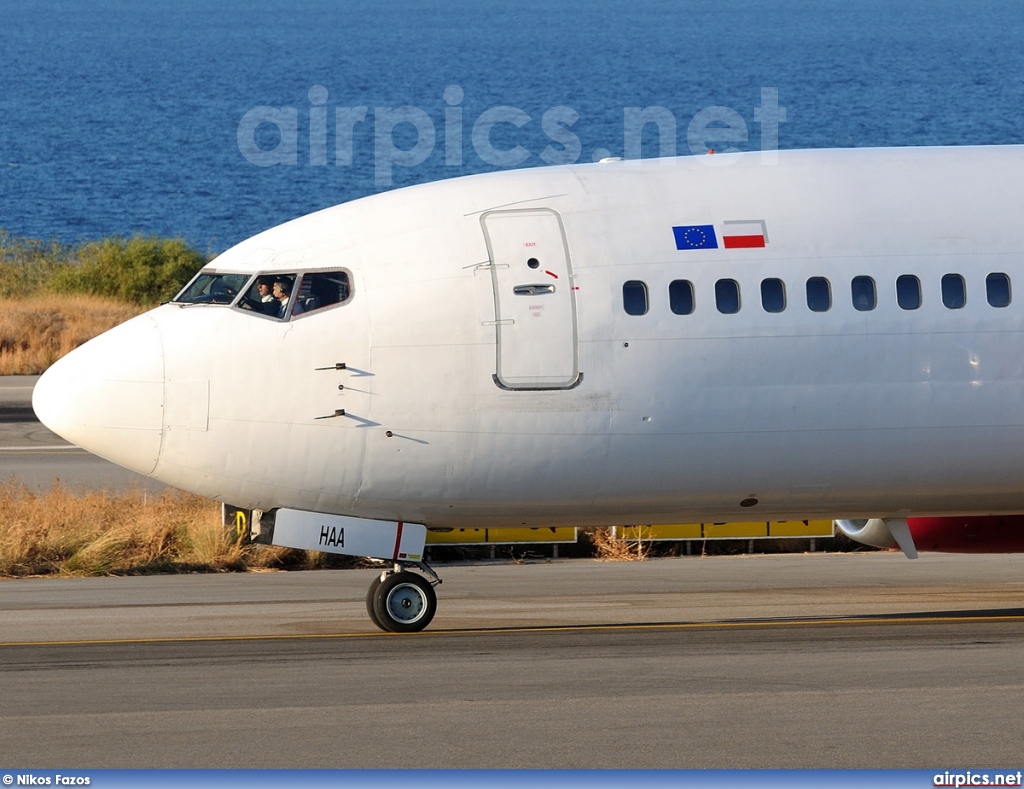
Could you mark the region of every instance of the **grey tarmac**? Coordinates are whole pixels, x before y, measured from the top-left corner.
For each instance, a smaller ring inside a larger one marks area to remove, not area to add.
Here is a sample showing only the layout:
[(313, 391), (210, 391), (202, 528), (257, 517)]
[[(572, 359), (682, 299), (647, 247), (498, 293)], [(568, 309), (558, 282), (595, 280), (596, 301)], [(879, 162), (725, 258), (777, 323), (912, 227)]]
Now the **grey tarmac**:
[(622, 564), (585, 561), (440, 565), (439, 613), (427, 632), (405, 636), (379, 633), (367, 622), (363, 599), (373, 570), (81, 579), (21, 579), (0, 581), (0, 753), (20, 766), (129, 767), (913, 767), (930, 769), (1022, 764), (1024, 697), (1024, 588), (1018, 556), (926, 556), (914, 563), (892, 553), (681, 558)]

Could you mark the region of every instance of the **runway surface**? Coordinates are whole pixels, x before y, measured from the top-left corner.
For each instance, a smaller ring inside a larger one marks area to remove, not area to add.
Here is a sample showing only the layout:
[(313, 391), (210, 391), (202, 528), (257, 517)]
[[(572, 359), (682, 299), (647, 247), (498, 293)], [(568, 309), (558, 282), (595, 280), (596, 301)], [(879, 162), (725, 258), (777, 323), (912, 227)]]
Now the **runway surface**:
[(134, 485), (148, 490), (159, 490), (167, 487), (146, 477), (119, 467), (70, 444), (47, 429), (37, 421), (31, 407), (31, 391), (39, 376), (0, 376), (0, 484), (20, 483), (36, 493), (50, 489), (56, 480), (73, 491), (102, 489), (122, 491)]
[(672, 558), (624, 565), (572, 559), (538, 564), (441, 565), (440, 610), (428, 632), (407, 636), (377, 633), (366, 618), (363, 599), (372, 570), (134, 578), (8, 580), (0, 582), (0, 755), (16, 766), (133, 767), (957, 767), (1022, 765), (1024, 733), (1024, 586), (1018, 557), (926, 557), (914, 563), (892, 554)]

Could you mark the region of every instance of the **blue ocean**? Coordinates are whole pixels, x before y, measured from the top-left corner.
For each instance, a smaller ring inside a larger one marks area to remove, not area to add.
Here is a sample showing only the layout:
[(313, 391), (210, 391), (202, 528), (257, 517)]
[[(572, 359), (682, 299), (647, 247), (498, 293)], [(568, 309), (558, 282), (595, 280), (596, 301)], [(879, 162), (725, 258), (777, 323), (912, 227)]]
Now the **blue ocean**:
[(2, 0), (0, 18), (0, 227), (14, 235), (74, 242), (111, 235), (152, 234), (183, 237), (201, 249), (216, 253), (254, 233), (304, 213), (386, 189), (508, 167), (532, 167), (612, 156), (650, 156), (734, 149), (999, 144), (1024, 142), (1024, 4), (1017, 0), (600, 0), (518, 0), (377, 0)]

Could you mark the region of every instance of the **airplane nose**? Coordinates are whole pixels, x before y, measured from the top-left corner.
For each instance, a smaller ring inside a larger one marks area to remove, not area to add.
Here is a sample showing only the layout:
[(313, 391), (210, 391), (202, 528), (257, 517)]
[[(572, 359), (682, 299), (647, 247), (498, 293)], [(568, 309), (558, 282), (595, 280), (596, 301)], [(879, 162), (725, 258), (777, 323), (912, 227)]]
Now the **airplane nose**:
[(143, 474), (149, 474), (156, 468), (162, 438), (164, 361), (161, 337), (155, 320), (147, 314), (135, 318), (91, 340), (56, 362), (40, 378), (33, 391), (32, 404), (37, 417), (48, 428), (65, 439), (95, 454)]

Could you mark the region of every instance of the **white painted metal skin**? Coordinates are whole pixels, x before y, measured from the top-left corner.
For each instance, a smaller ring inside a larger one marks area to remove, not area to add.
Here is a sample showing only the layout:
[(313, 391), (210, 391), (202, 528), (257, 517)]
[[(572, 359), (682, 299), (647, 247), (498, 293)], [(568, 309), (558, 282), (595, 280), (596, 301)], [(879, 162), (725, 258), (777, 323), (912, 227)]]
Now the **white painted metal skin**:
[[(262, 233), (220, 255), (207, 270), (250, 273), (345, 269), (353, 290), (348, 302), (284, 322), (228, 306), (166, 304), (92, 341), (54, 365), (37, 386), (33, 402), (41, 421), (69, 440), (120, 464), (202, 495), (261, 511), (279, 507), (439, 526), (569, 525), (1005, 513), (1024, 511), (1024, 289), (1004, 309), (986, 302), (986, 276), (997, 271), (1024, 288), (1024, 147), (780, 151), (773, 166), (758, 153), (547, 168), (487, 174), (403, 189), (318, 212)], [(489, 219), (515, 212), (548, 219), (541, 236), (560, 223), (567, 253), (559, 268), (527, 268), (536, 238), (503, 235), (500, 262)], [(672, 227), (763, 221), (769, 238), (765, 248), (676, 249)], [(539, 306), (566, 296), (549, 334), (518, 326), (515, 353), (503, 360), (498, 342)], [(861, 313), (851, 306), (850, 281), (861, 274), (875, 278), (878, 308)], [(896, 304), (895, 281), (903, 273), (918, 276), (924, 293), (920, 309), (904, 310)], [(949, 272), (965, 277), (968, 297), (962, 310), (943, 307), (939, 280)], [(651, 304), (644, 316), (625, 313), (621, 288), (626, 280), (646, 282)], [(761, 308), (760, 283), (765, 277), (784, 280), (789, 304), (776, 315)], [(714, 282), (725, 277), (740, 283), (741, 307), (735, 315), (716, 310)], [(808, 277), (830, 281), (833, 305), (826, 313), (808, 310), (804, 290)], [(671, 313), (669, 282), (693, 281), (696, 307), (690, 316)], [(514, 296), (507, 287), (555, 283), (555, 292)]]

